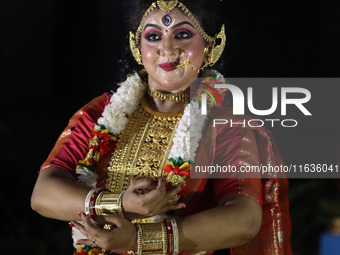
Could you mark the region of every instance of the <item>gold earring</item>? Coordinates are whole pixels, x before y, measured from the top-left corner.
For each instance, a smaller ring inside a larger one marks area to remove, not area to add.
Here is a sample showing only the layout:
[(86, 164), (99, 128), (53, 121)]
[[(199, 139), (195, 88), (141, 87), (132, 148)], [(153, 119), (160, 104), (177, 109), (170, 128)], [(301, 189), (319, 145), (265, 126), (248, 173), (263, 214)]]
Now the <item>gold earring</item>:
[[(222, 54), (224, 50), (226, 42), (226, 37), (225, 33), (224, 24), (221, 28), (220, 32), (216, 35), (214, 39), (209, 45), (204, 48), (204, 55), (205, 53), (204, 60), (204, 64), (201, 68), (197, 68), (190, 63), (193, 69), (194, 70), (198, 72), (203, 71), (206, 67), (211, 66), (212, 66), (218, 61)], [(216, 41), (217, 39), (221, 39), (221, 40), (220, 44), (216, 45)]]
[(204, 48), (204, 67), (208, 65), (208, 60), (210, 59), (211, 47), (211, 43), (209, 43), (209, 45)]
[[(226, 42), (226, 38), (224, 25), (222, 25), (222, 27), (220, 31), (216, 36), (214, 40), (208, 47), (212, 47), (211, 48), (210, 52), (206, 53), (208, 54), (206, 63), (204, 64), (207, 66), (213, 66), (218, 60), (221, 56), (224, 50)], [(216, 39), (220, 39), (221, 40), (220, 44), (216, 45)], [(204, 48), (207, 49), (208, 51), (208, 48)]]
[(140, 51), (138, 47), (136, 45), (135, 37), (133, 33), (131, 31), (129, 34), (129, 42), (131, 51), (135, 59), (139, 65), (143, 65)]

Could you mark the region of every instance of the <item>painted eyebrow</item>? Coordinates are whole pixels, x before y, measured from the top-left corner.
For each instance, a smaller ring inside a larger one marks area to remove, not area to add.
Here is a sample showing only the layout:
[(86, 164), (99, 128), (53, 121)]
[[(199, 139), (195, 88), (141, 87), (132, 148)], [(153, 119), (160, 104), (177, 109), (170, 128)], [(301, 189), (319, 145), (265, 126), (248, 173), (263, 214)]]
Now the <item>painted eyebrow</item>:
[(172, 27), (171, 26), (171, 30), (173, 30), (180, 26), (187, 24), (191, 26), (193, 28), (195, 28), (190, 22), (186, 21), (182, 22), (181, 22), (177, 24)]
[[(187, 21), (182, 21), (184, 22), (181, 22), (177, 24), (172, 27), (171, 26), (171, 30), (177, 29), (176, 28), (186, 24), (190, 25), (193, 28), (195, 28), (191, 23)], [(144, 30), (148, 27), (153, 27), (161, 31), (162, 31), (162, 28), (159, 26), (155, 24), (149, 24), (151, 23), (147, 24), (146, 24), (143, 30), (146, 31)]]
[(147, 24), (146, 26), (145, 24), (144, 30), (144, 32), (146, 28), (149, 27), (153, 27), (161, 31), (162, 31), (162, 28), (159, 26), (155, 24)]

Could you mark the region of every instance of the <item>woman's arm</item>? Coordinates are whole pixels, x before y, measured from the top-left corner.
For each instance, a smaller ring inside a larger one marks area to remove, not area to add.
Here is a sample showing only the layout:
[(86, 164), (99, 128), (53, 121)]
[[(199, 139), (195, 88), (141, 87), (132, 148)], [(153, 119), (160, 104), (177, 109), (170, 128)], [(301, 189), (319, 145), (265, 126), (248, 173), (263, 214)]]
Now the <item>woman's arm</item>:
[(214, 250), (235, 247), (245, 244), (254, 238), (260, 229), (262, 220), (262, 211), (260, 205), (253, 199), (246, 196), (238, 195), (228, 195), (222, 200), (222, 205), (178, 220), (180, 242), (179, 245), (181, 251), (197, 251)]
[[(260, 229), (262, 217), (261, 207), (256, 201), (249, 197), (238, 195), (228, 195), (222, 200), (223, 205), (195, 214), (177, 220), (179, 232), (179, 245), (180, 251), (197, 251), (214, 250), (235, 247), (245, 244), (254, 238)], [(100, 225), (95, 223), (87, 216), (83, 214), (82, 219), (84, 222), (84, 226), (75, 222), (71, 222), (75, 227), (81, 231), (84, 235), (90, 238), (79, 240), (79, 244), (93, 245), (91, 240), (95, 239), (97, 245), (106, 250), (136, 250), (137, 244), (136, 235), (136, 229), (133, 224), (125, 219), (113, 216), (104, 218), (104, 222), (109, 224), (113, 224), (117, 227), (110, 231), (103, 230)], [(101, 224), (103, 220), (98, 219)]]
[(77, 183), (75, 177), (69, 172), (57, 167), (52, 167), (42, 170), (36, 182), (31, 199), (31, 206), (33, 210), (46, 217), (67, 221), (79, 220), (78, 212), (84, 211), (84, 202), (87, 194), (91, 189), (90, 187)]
[[(62, 220), (69, 221), (79, 220), (78, 212), (84, 212), (84, 205), (86, 197), (91, 188), (76, 182), (76, 178), (69, 172), (57, 167), (50, 167), (42, 171), (39, 176), (35, 185), (31, 200), (31, 206), (33, 210), (46, 217)], [(169, 204), (166, 202), (181, 191), (181, 187), (176, 187), (166, 192), (164, 181), (159, 180), (157, 187), (148, 193), (144, 194), (139, 194), (136, 190), (147, 188), (150, 184), (150, 181), (146, 179), (140, 179), (131, 183), (123, 196), (123, 203), (125, 210), (124, 215), (129, 218), (141, 218), (150, 217), (166, 211), (179, 209), (185, 206), (183, 203)]]

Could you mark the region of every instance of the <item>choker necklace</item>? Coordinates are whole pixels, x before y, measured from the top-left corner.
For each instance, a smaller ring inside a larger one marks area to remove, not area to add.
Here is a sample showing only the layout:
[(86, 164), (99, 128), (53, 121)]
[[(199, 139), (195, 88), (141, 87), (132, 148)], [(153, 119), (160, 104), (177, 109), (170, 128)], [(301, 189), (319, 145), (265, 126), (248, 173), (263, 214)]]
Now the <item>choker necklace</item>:
[(149, 88), (148, 91), (148, 95), (149, 95), (154, 98), (156, 98), (162, 101), (169, 101), (182, 102), (186, 102), (189, 98), (190, 100), (190, 92), (182, 92), (171, 94), (166, 94), (158, 91), (152, 88)]

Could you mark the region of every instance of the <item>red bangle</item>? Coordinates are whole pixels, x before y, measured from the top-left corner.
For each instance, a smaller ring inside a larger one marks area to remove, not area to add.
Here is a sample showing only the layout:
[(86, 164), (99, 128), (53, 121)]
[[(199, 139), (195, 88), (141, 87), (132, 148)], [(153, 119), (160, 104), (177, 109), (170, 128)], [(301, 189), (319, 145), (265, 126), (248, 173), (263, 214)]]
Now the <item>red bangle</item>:
[(169, 219), (165, 219), (164, 222), (167, 232), (167, 255), (169, 255), (173, 254), (174, 250), (173, 243), (174, 245), (173, 234), (172, 225)]
[(100, 193), (104, 191), (104, 189), (100, 189), (96, 190), (92, 195), (89, 203), (89, 209), (90, 215), (96, 215), (95, 208), (95, 203), (97, 198)]

